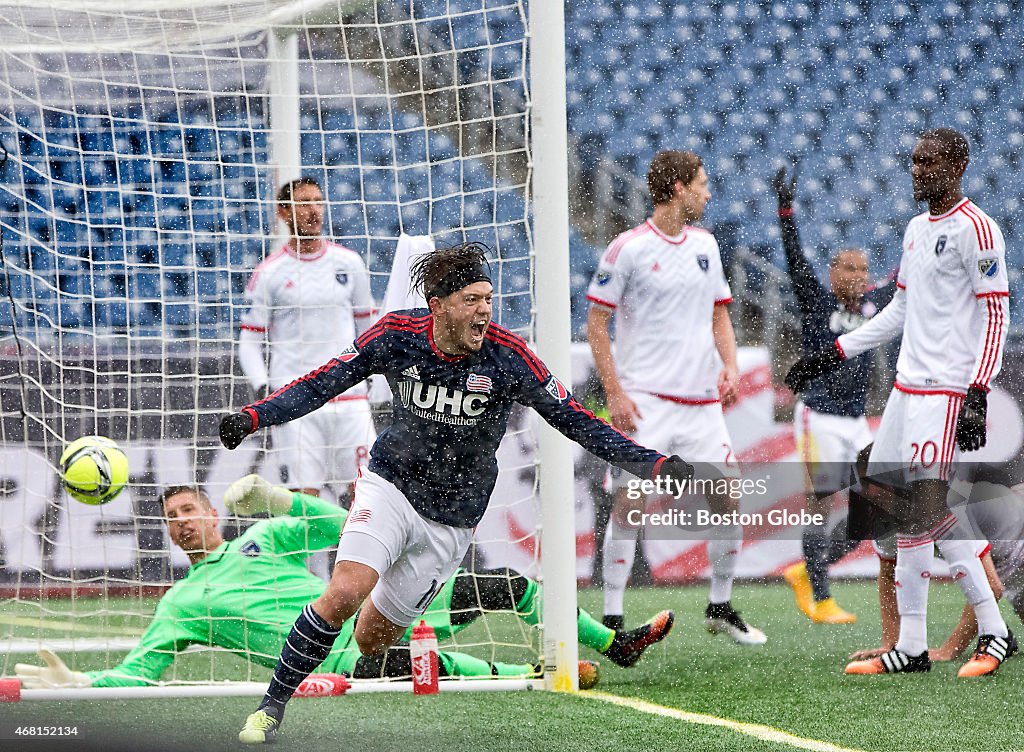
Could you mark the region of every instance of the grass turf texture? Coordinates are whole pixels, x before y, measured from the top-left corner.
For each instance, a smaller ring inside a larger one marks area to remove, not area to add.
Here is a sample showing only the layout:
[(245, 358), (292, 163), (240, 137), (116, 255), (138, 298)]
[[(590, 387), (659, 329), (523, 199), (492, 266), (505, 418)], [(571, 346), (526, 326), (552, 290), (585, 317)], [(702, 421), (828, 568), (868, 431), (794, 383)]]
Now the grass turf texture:
[[(789, 589), (781, 585), (738, 587), (733, 601), (750, 621), (768, 632), (768, 645), (749, 649), (703, 631), (702, 617), (706, 588), (632, 589), (627, 593), (627, 614), (631, 625), (665, 607), (676, 609), (678, 623), (666, 642), (651, 649), (634, 669), (622, 670), (602, 658), (599, 690), (672, 708), (769, 726), (796, 736), (863, 750), (995, 750), (1021, 748), (1024, 723), (1020, 720), (1018, 695), (1024, 662), (1014, 657), (992, 678), (957, 680), (958, 664), (936, 664), (930, 675), (849, 677), (841, 673), (849, 652), (879, 642), (877, 602), (872, 583), (839, 583), (835, 588), (838, 601), (861, 617), (853, 626), (813, 625), (797, 611)], [(584, 698), (541, 693), (452, 694), (431, 698), (387, 694), (291, 702), (277, 749), (326, 749), (356, 745), (368, 750), (588, 750), (712, 749), (717, 750), (783, 749), (788, 747), (731, 731), (648, 714)], [(7, 749), (14, 724), (78, 725), (79, 737), (26, 744), (20, 738), (10, 749), (202, 749), (210, 751), (239, 748), (235, 735), (256, 701), (248, 698), (109, 702), (37, 702), (0, 706), (0, 749)], [(185, 655), (178, 666), (178, 679), (197, 679), (209, 676), (224, 677), (266, 679), (267, 669), (245, 670), (243, 662), (226, 654)], [(963, 606), (959, 590), (947, 583), (932, 586), (930, 632), (933, 644), (946, 636)], [(0, 629), (20, 637), (65, 636), (9, 624), (7, 616), (26, 617), (38, 613), (38, 604), (6, 604), (0, 616)], [(518, 641), (519, 627), (513, 617), (494, 616), (486, 626), (498, 637), (504, 630), (511, 641)], [(100, 604), (81, 600), (76, 603), (49, 601), (46, 608), (86, 613)], [(103, 655), (81, 653), (74, 662), (78, 670), (102, 666)], [(583, 590), (580, 603), (600, 615), (600, 592)], [(115, 617), (103, 619), (107, 628), (136, 627)], [(484, 625), (480, 624), (465, 636), (484, 639)], [(4, 672), (29, 656), (7, 657)], [(530, 659), (521, 652), (502, 654), (503, 659)], [(1011, 628), (1021, 626), (1011, 614)], [(581, 657), (596, 657), (581, 648)]]

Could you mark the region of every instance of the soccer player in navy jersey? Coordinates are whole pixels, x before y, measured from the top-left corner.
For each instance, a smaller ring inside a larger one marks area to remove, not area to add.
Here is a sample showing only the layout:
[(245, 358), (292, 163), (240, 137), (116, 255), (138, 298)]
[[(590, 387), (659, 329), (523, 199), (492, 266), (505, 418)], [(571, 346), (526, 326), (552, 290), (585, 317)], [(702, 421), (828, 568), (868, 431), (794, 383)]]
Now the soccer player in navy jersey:
[(256, 429), (281, 424), (311, 412), (374, 373), (385, 375), (393, 393), (393, 423), (377, 439), (356, 487), (355, 498), (340, 539), (337, 562), (325, 593), (299, 615), (285, 645), (267, 692), (257, 711), (248, 717), (239, 741), (260, 744), (275, 739), (285, 706), (298, 684), (326, 658), (342, 624), (360, 610), (353, 635), (362, 654), (380, 655), (400, 638), (458, 567), (485, 510), (497, 476), (496, 452), (515, 402), (535, 408), (551, 425), (601, 458), (631, 472), (683, 481), (692, 476), (693, 468), (677, 456), (668, 457), (636, 443), (583, 408), (516, 334), (491, 323), (492, 287), (487, 268), (486, 246), (469, 243), (424, 254), (411, 269), (412, 284), (423, 292), (429, 308), (389, 313), (334, 359), (264, 399), (224, 417), (220, 429), (221, 442), (231, 450)]
[[(872, 365), (872, 354), (866, 352), (845, 362), (837, 372), (807, 382), (794, 409), (794, 427), (799, 451), (808, 471), (807, 511), (827, 522), (832, 500), (848, 484), (858, 452), (872, 441), (864, 412)], [(840, 335), (857, 328), (886, 306), (896, 292), (895, 279), (883, 287), (868, 289), (868, 258), (862, 250), (850, 247), (836, 252), (829, 261), (828, 287), (819, 281), (801, 247), (794, 207), (796, 176), (782, 167), (772, 182), (778, 201), (778, 211), (782, 242), (793, 290), (800, 310), (804, 353), (818, 352), (828, 347)], [(816, 623), (842, 624), (855, 622), (856, 617), (839, 606), (831, 595), (828, 568), (858, 545), (842, 534), (846, 526), (841, 521), (830, 536), (827, 531), (827, 523), (806, 526), (801, 537), (804, 560), (783, 570), (784, 579), (794, 589), (799, 609)]]

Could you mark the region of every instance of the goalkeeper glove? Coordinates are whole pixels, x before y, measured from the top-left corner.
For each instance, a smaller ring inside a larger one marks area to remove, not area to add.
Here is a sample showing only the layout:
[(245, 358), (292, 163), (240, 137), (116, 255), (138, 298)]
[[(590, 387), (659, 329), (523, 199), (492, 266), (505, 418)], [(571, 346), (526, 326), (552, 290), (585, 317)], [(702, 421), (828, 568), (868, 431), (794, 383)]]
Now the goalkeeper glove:
[(961, 451), (973, 451), (986, 446), (987, 393), (981, 388), (973, 386), (968, 389), (967, 394), (962, 404), (957, 418), (956, 435), (957, 445)]
[(87, 674), (70, 670), (62, 660), (54, 653), (48, 649), (42, 648), (37, 651), (37, 655), (45, 662), (46, 666), (40, 666), (20, 663), (15, 665), (15, 673), (24, 689), (38, 689), (54, 687), (87, 687), (91, 685), (91, 680)]
[(788, 181), (785, 167), (780, 167), (773, 180), (773, 188), (776, 194), (778, 202), (778, 208), (780, 212), (786, 211), (791, 209), (794, 200), (797, 180), (797, 171), (795, 166), (791, 177)]
[(257, 474), (250, 474), (232, 483), (225, 493), (224, 502), (230, 512), (238, 516), (252, 516), (256, 514), (268, 512), (272, 515), (282, 515), (288, 513), (293, 503), (293, 493), (284, 487), (273, 485)]
[(795, 393), (800, 393), (810, 381), (819, 376), (834, 371), (839, 368), (843, 361), (843, 357), (836, 345), (832, 349), (801, 358), (791, 367), (784, 380), (787, 386)]
[(219, 434), (221, 442), (227, 449), (233, 450), (240, 444), (245, 437), (253, 433), (252, 420), (250, 414), (238, 412), (226, 415), (222, 418), (219, 428)]
[(672, 455), (663, 461), (654, 474), (655, 478), (667, 478), (682, 483), (687, 481), (693, 477), (694, 473), (694, 467), (677, 455)]

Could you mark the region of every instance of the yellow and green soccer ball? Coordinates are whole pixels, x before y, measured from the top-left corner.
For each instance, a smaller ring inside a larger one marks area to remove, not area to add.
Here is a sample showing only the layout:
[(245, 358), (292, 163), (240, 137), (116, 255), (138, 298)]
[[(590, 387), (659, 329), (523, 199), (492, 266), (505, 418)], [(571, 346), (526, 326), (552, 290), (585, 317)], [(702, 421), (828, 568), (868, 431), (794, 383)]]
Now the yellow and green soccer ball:
[(89, 505), (100, 505), (108, 503), (119, 495), (127, 483), (129, 476), (128, 459), (122, 449), (111, 439), (100, 436), (86, 436), (78, 439), (67, 446), (60, 458), (60, 468), (64, 487), (72, 498)]

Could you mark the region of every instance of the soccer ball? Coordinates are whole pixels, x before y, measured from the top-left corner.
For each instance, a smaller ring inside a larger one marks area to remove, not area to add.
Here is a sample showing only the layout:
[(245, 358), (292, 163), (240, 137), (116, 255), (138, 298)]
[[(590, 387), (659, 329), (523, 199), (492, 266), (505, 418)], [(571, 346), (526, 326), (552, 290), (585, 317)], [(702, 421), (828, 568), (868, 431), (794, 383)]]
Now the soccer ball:
[(64, 486), (70, 496), (80, 502), (91, 505), (105, 504), (117, 497), (128, 482), (129, 473), (128, 460), (122, 449), (111, 439), (100, 436), (90, 436), (77, 439), (66, 447), (60, 459), (60, 467)]

